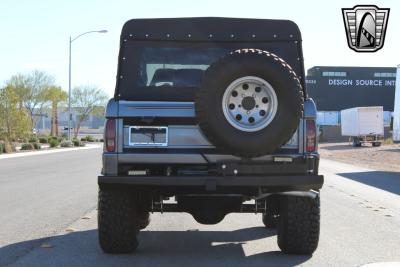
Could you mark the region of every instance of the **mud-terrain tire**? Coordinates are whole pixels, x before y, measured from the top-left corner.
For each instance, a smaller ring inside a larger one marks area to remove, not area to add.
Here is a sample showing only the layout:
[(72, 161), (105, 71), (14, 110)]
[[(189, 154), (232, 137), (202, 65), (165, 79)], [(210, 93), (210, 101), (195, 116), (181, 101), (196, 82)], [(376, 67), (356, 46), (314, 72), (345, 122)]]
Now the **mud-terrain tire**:
[(146, 228), (150, 223), (150, 213), (148, 212), (140, 212), (138, 215), (138, 229), (140, 229), (141, 230)]
[(280, 212), (277, 229), (278, 231), (278, 245), (283, 252), (289, 254), (302, 254), (311, 255), (316, 249), (318, 245), (320, 226), (320, 206), (319, 195), (314, 198), (294, 196), (286, 196), (281, 199), (280, 206)]
[(138, 244), (137, 236), (138, 232), (138, 221), (137, 210), (134, 195), (130, 192), (112, 189), (100, 189), (98, 199), (98, 228), (99, 242), (100, 246), (105, 253), (117, 254), (122, 253), (131, 253), (137, 248)]
[[(195, 105), (196, 114), (201, 130), (210, 142), (220, 149), (231, 154), (244, 157), (255, 157), (272, 153), (290, 139), (298, 127), (303, 110), (304, 99), (302, 86), (298, 77), (289, 64), (273, 53), (257, 49), (241, 49), (231, 53), (214, 63), (206, 70), (199, 89), (196, 94)], [(234, 115), (236, 111), (243, 115), (243, 120)], [(238, 101), (235, 105), (229, 104), (231, 100)], [(272, 97), (265, 97), (265, 93), (270, 94)], [(246, 79), (250, 79), (251, 83), (246, 83)]]
[(279, 216), (273, 214), (265, 213), (266, 214), (262, 214), (262, 221), (265, 227), (269, 229), (275, 229), (277, 225), (277, 223)]

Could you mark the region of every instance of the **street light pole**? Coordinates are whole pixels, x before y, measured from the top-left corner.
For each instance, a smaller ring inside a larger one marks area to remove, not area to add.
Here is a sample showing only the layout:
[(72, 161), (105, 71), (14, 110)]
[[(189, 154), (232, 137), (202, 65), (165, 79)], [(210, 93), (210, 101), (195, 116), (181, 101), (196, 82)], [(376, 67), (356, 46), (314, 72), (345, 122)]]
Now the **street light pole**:
[(71, 123), (72, 119), (71, 106), (71, 70), (72, 66), (71, 63), (72, 43), (74, 41), (80, 37), (86, 34), (93, 33), (107, 33), (107, 30), (99, 30), (97, 31), (91, 31), (85, 32), (75, 37), (76, 38), (69, 37), (69, 78), (68, 97), (68, 140), (71, 141)]
[(69, 42), (69, 77), (68, 102), (68, 140), (71, 141), (71, 122), (72, 118), (71, 107), (71, 51), (72, 39), (70, 35)]

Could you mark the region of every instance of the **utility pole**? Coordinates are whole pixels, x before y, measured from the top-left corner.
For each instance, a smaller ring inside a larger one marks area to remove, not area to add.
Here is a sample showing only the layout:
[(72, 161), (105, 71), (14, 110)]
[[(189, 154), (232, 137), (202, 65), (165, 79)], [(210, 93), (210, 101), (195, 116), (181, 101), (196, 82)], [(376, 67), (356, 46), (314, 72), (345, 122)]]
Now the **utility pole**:
[(71, 62), (72, 46), (72, 42), (79, 38), (80, 37), (86, 34), (93, 33), (107, 33), (107, 30), (100, 30), (96, 31), (91, 31), (85, 32), (81, 34), (74, 38), (73, 39), (70, 35), (69, 40), (69, 78), (68, 97), (68, 140), (71, 141), (71, 124), (72, 120), (71, 103), (71, 70), (72, 66)]

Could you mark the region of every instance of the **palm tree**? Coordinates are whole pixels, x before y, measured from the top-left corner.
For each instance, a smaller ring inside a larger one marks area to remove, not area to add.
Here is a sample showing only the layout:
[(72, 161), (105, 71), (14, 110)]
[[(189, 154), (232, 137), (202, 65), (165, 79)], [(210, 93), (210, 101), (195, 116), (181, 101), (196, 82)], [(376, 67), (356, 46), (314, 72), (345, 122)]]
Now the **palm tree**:
[(47, 98), (51, 103), (51, 109), (52, 107), (51, 116), (51, 136), (57, 136), (58, 134), (58, 117), (57, 112), (58, 108), (58, 104), (67, 100), (67, 93), (59, 87), (55, 86), (51, 86), (53, 87), (48, 88), (46, 93), (47, 97)]

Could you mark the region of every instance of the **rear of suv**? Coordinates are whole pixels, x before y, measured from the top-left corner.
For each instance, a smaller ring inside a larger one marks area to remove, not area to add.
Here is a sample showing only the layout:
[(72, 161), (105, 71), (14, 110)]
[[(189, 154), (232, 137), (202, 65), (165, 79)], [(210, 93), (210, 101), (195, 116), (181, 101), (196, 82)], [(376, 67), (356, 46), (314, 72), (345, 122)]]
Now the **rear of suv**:
[(318, 174), (319, 155), (317, 151), (316, 120), (316, 106), (306, 93), (300, 31), (292, 21), (225, 18), (172, 18), (168, 19), (136, 19), (128, 21), (122, 29), (115, 96), (107, 104), (102, 173), (98, 178), (99, 190), (98, 222), (100, 247), (107, 253), (130, 253), (138, 247), (138, 233), (150, 223), (150, 212), (189, 212), (199, 224), (217, 224), (230, 212), (261, 213), (264, 225), (268, 228), (277, 228), (279, 246), (284, 253), (312, 254), (318, 246), (320, 212), (319, 191), (323, 183), (323, 176)]

